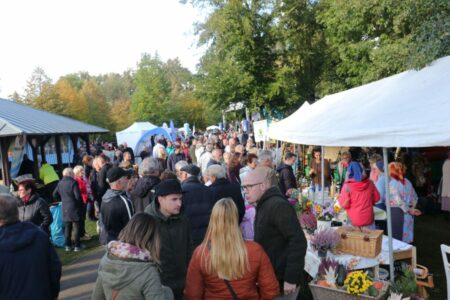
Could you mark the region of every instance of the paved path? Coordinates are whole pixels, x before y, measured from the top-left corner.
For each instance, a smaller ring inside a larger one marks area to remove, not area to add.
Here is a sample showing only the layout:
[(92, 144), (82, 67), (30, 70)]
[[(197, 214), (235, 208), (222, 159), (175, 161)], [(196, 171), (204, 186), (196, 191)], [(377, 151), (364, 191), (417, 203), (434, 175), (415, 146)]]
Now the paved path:
[(94, 288), (97, 275), (98, 265), (101, 258), (105, 252), (105, 247), (99, 247), (71, 264), (63, 267), (61, 282), (61, 290), (59, 296), (59, 300), (68, 299), (90, 299)]

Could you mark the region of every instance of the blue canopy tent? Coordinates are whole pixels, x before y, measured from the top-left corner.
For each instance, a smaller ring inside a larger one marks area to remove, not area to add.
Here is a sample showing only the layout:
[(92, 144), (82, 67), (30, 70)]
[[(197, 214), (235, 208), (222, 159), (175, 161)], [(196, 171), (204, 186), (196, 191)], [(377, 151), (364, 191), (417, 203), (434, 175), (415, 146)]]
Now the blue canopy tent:
[(155, 135), (160, 135), (164, 136), (172, 141), (174, 141), (173, 140), (169, 133), (165, 129), (161, 127), (157, 127), (157, 128), (152, 129), (143, 134), (141, 138), (138, 141), (135, 148), (135, 152), (138, 156), (141, 151), (151, 149), (151, 137)]

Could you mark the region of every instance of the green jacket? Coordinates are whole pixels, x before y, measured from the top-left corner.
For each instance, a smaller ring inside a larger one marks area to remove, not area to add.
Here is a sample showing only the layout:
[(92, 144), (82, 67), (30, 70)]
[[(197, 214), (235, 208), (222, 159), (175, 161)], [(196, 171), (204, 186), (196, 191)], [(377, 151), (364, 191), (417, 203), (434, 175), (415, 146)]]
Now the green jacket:
[(135, 259), (120, 259), (108, 253), (103, 256), (100, 264), (95, 289), (92, 298), (94, 300), (112, 299), (112, 295), (115, 289), (119, 291), (115, 300), (134, 300), (141, 299), (164, 300), (170, 300), (174, 298), (171, 290), (161, 284), (159, 272), (156, 264)]
[(39, 170), (39, 178), (43, 181), (44, 185), (46, 185), (50, 183), (55, 181), (59, 181), (59, 178), (56, 172), (52, 166), (46, 163), (44, 164), (43, 164)]

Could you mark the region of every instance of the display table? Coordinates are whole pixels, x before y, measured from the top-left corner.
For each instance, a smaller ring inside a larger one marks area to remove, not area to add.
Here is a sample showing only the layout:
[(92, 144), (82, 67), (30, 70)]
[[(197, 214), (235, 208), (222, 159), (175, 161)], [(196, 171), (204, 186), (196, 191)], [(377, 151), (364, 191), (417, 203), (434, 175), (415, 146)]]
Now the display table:
[[(377, 275), (379, 265), (389, 265), (389, 254), (388, 237), (383, 235), (382, 249), (381, 253), (376, 258), (369, 258), (345, 254), (334, 254), (329, 252), (327, 255), (328, 258), (332, 258), (338, 261), (344, 265), (349, 266), (353, 270), (372, 268), (374, 268)], [(416, 248), (411, 245), (395, 239), (393, 239), (394, 260), (403, 260), (407, 259), (410, 260), (410, 264), (414, 267), (416, 266)], [(305, 264), (304, 269), (310, 276), (314, 278), (316, 277), (321, 260), (318, 256), (316, 251), (311, 248), (308, 240), (308, 249), (305, 258)]]

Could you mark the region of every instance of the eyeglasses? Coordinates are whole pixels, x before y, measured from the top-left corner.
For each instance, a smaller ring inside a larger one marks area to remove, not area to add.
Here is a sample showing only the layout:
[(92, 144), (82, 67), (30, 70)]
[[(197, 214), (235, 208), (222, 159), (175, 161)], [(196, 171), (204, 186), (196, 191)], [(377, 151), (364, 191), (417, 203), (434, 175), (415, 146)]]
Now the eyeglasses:
[(246, 185), (242, 185), (242, 190), (247, 191), (251, 188), (258, 185), (262, 184), (264, 182), (259, 182), (261, 183), (250, 184)]

